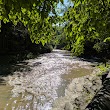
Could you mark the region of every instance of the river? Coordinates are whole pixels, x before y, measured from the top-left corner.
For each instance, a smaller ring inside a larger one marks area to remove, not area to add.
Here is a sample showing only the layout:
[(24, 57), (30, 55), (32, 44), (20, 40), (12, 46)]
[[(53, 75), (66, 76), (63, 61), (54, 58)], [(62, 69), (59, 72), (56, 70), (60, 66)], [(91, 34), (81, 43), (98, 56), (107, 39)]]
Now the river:
[(26, 60), (13, 66), (13, 68), (15, 68), (11, 75), (4, 76), (0, 76), (0, 110), (49, 110), (52, 108), (52, 104), (55, 99), (61, 97), (65, 95), (65, 89), (70, 82), (75, 78), (87, 75), (92, 73), (94, 69), (93, 65), (92, 63), (81, 59), (76, 57), (72, 57), (70, 52), (63, 50), (54, 50), (50, 53), (43, 54), (36, 58), (28, 60)]

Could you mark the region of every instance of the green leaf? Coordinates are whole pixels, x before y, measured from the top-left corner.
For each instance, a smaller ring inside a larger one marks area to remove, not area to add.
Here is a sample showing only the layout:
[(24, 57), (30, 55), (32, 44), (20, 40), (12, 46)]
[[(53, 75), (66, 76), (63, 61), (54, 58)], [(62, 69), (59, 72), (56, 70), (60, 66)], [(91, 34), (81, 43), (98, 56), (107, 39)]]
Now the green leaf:
[(26, 9), (25, 8), (21, 8), (22, 13), (25, 14), (26, 13)]
[(110, 37), (106, 37), (108, 38), (104, 39), (104, 43), (105, 42), (109, 41), (110, 43)]
[(60, 0), (60, 1), (63, 5), (64, 1), (64, 0)]
[(80, 2), (80, 0), (77, 2), (76, 1), (74, 6), (75, 8), (79, 6)]
[(4, 18), (3, 21), (5, 24), (10, 21), (6, 18)]

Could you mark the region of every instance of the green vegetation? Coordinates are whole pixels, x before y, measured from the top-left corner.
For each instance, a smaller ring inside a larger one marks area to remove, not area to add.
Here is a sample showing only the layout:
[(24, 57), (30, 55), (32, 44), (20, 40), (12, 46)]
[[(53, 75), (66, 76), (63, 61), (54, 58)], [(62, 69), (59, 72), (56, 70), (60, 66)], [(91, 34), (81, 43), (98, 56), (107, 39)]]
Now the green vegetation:
[[(55, 12), (55, 8), (54, 8), (57, 2), (57, 0), (38, 0), (40, 1), (32, 0), (26, 0), (28, 1), (22, 0), (0, 0), (0, 20), (4, 22), (5, 23), (11, 22), (15, 25), (17, 25), (17, 23), (21, 22), (27, 27), (30, 34), (30, 39), (31, 37), (32, 42), (38, 43), (42, 43), (42, 45), (50, 41), (50, 37), (52, 36), (54, 29), (53, 31), (52, 23), (56, 22), (55, 21), (54, 17), (55, 17)], [(51, 11), (54, 15), (54, 16), (48, 16)]]
[[(51, 47), (49, 43), (52, 36), (53, 36), (55, 28), (51, 25), (57, 20), (53, 19), (56, 17), (55, 10), (56, 3), (59, 1), (55, 0), (49, 0), (51, 1), (45, 0), (38, 0), (40, 1), (32, 0), (27, 0), (29, 1), (21, 0), (0, 0), (0, 26), (1, 30), (0, 35), (0, 54), (5, 55), (11, 55), (9, 54), (16, 55), (17, 60), (18, 59), (27, 58), (33, 54), (37, 54), (46, 52), (50, 52), (52, 48)], [(55, 16), (49, 16), (50, 11)]]
[[(62, 9), (56, 9), (57, 7), (58, 2), (61, 2), (63, 6), (64, 5), (65, 5), (63, 0), (38, 0), (40, 1), (33, 0), (29, 0), (27, 1), (23, 0), (17, 1), (19, 0), (0, 0), (0, 18), (1, 22), (7, 23), (10, 22), (17, 26), (18, 23), (22, 23), (28, 31), (30, 38), (32, 42), (38, 44), (42, 44), (44, 47), (46, 44), (50, 44), (59, 48), (68, 49), (66, 50), (71, 50), (74, 55), (79, 56), (83, 55), (88, 56), (97, 56), (101, 58), (102, 62), (106, 64), (106, 60), (110, 58), (110, 10), (110, 0), (97, 0), (99, 1), (91, 0), (70, 0), (70, 6), (68, 6)], [(60, 17), (58, 13), (59, 12), (63, 13)], [(1, 29), (2, 31), (2, 27), (1, 25)]]
[(30, 36), (28, 31), (26, 27), (21, 23), (18, 23), (15, 27), (11, 22), (4, 24), (2, 21), (2, 26), (0, 36), (0, 57), (5, 56), (10, 56), (10, 62), (14, 62), (25, 59), (33, 58), (37, 55), (41, 54), (42, 53), (51, 52), (52, 49), (50, 44), (45, 44), (44, 47), (41, 43), (37, 44), (31, 42)]
[[(110, 52), (110, 32), (110, 10), (109, 12), (110, 6), (110, 1), (108, 0), (97, 0), (99, 1), (93, 0), (73, 0), (74, 6), (69, 8), (67, 12), (66, 12), (64, 16), (65, 22), (67, 22), (67, 26), (66, 24), (65, 29), (67, 39), (71, 40), (71, 43), (68, 42), (68, 45), (71, 45), (72, 49), (72, 52), (76, 55), (80, 55), (89, 50), (90, 48), (98, 53), (102, 53), (102, 50), (104, 54), (109, 54)], [(88, 50), (86, 49), (89, 48)]]
[(107, 63), (106, 67), (104, 64), (100, 64), (97, 66), (100, 70), (100, 73), (98, 74), (99, 76), (102, 75), (102, 74), (110, 69), (110, 63)]

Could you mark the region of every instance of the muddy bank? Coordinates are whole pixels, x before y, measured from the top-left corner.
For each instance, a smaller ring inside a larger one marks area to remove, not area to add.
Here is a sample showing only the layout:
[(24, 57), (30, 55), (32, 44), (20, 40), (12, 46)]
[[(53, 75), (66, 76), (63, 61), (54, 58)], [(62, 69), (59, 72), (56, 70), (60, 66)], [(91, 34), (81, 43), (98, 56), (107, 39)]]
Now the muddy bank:
[[(67, 95), (69, 96), (65, 98), (69, 99), (68, 97), (71, 97), (72, 99), (71, 95), (77, 93), (77, 97), (80, 90), (78, 92), (77, 90), (78, 86), (77, 88), (72, 87), (73, 84), (71, 84), (68, 86), (70, 89), (66, 89), (68, 84), (72, 81), (72, 83), (76, 82), (76, 81), (72, 79), (77, 78), (79, 79), (77, 82), (78, 83), (81, 81), (78, 77), (80, 77), (91, 74), (95, 68), (95, 67), (91, 66), (94, 65), (94, 64), (88, 61), (85, 61), (81, 59), (79, 59), (75, 57), (71, 57), (70, 53), (66, 51), (62, 50), (55, 50), (51, 53), (49, 53), (41, 55), (37, 58), (28, 60), (26, 60), (23, 62), (19, 63), (15, 66), (17, 69), (17, 70), (7, 77), (8, 81), (8, 84), (12, 86), (13, 88), (11, 92), (12, 94), (12, 96), (7, 104), (6, 110), (12, 110), (13, 108), (16, 110), (41, 110), (49, 110), (52, 108), (52, 104), (57, 98), (61, 98), (57, 100), (60, 100)], [(62, 100), (57, 104), (53, 104), (53, 107), (56, 108), (56, 107), (61, 108), (59, 107), (61, 104)], [(65, 104), (63, 100), (63, 109), (65, 108)], [(72, 93), (72, 90), (75, 89), (77, 91)], [(73, 85), (76, 86), (77, 84), (75, 84)], [(72, 88), (74, 89), (71, 90), (71, 87)], [(69, 100), (64, 100), (67, 101)]]
[(72, 81), (65, 90), (65, 96), (57, 99), (53, 102), (53, 108), (50, 110), (85, 110), (86, 107), (91, 100), (99, 89), (100, 89), (102, 84), (101, 77), (102, 76), (98, 76), (99, 70), (97, 69), (96, 68), (93, 72), (93, 74), (85, 76), (78, 78), (73, 79)]

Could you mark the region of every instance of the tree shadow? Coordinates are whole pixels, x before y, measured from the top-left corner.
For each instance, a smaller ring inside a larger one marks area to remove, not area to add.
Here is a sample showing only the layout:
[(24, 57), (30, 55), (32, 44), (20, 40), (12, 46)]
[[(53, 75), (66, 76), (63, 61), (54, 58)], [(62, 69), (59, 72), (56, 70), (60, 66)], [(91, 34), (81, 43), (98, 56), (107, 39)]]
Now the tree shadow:
[(87, 56), (82, 56), (77, 58), (81, 59), (79, 60), (90, 62), (94, 64), (94, 65), (91, 66), (98, 65), (100, 64), (98, 63), (105, 63), (106, 61), (106, 59), (98, 57), (94, 57), (90, 56), (91, 57)]
[(10, 74), (11, 74), (10, 69), (11, 66), (8, 62), (8, 60), (11, 58), (0, 55), (0, 85), (6, 85), (6, 82), (4, 78), (5, 77)]
[(29, 65), (27, 65), (28, 63), (24, 61), (19, 61), (18, 63), (17, 59), (15, 62), (13, 58), (7, 55), (8, 56), (0, 56), (0, 77), (7, 77), (9, 75), (13, 75), (15, 71), (23, 72), (24, 70), (25, 72), (28, 71), (26, 72), (31, 71), (31, 67), (30, 69)]

